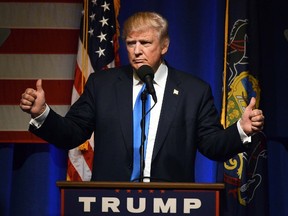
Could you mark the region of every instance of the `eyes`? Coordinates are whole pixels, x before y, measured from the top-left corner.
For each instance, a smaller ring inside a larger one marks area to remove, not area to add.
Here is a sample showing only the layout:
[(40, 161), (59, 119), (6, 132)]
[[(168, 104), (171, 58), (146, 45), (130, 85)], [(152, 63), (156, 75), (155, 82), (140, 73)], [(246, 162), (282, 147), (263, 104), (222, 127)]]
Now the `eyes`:
[(131, 40), (132, 41), (127, 40), (126, 42), (126, 46), (132, 48), (136, 46), (136, 45), (140, 45), (145, 47), (149, 47), (152, 43), (152, 41), (145, 40), (141, 40), (137, 41)]

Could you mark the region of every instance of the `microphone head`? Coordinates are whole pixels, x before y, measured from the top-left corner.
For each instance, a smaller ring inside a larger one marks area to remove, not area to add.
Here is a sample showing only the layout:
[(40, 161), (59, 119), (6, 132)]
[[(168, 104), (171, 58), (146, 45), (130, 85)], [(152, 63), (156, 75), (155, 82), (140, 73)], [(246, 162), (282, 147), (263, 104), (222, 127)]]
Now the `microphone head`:
[(154, 72), (152, 68), (153, 67), (151, 67), (148, 65), (143, 65), (137, 70), (136, 71), (136, 72), (138, 76), (141, 80), (141, 81), (146, 82), (145, 79), (146, 76), (149, 75), (153, 81), (154, 76)]

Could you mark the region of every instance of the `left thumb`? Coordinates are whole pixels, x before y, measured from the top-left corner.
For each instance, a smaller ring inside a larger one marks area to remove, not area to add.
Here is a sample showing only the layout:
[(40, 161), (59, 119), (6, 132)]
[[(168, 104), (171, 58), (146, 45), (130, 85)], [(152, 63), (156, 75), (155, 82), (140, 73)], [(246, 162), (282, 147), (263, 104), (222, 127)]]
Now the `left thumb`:
[(256, 100), (255, 97), (252, 97), (249, 104), (246, 108), (248, 108), (252, 110), (254, 109), (256, 104)]

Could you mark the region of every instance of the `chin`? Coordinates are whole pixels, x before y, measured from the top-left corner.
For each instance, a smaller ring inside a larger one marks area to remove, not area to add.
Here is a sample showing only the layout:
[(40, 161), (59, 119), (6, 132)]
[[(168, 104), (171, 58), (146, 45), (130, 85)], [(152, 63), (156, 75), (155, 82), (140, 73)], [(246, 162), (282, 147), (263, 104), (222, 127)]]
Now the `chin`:
[(132, 67), (137, 70), (143, 65), (145, 65), (145, 63), (135, 63), (131, 65), (133, 66)]

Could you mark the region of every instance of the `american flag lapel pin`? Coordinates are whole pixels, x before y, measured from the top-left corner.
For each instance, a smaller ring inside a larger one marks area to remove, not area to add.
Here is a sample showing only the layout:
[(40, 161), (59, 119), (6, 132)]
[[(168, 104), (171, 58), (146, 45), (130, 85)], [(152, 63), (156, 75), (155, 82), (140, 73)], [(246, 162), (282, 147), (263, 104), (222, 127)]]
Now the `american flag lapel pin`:
[(176, 89), (174, 89), (173, 92), (174, 95), (178, 95), (179, 93), (180, 92)]

